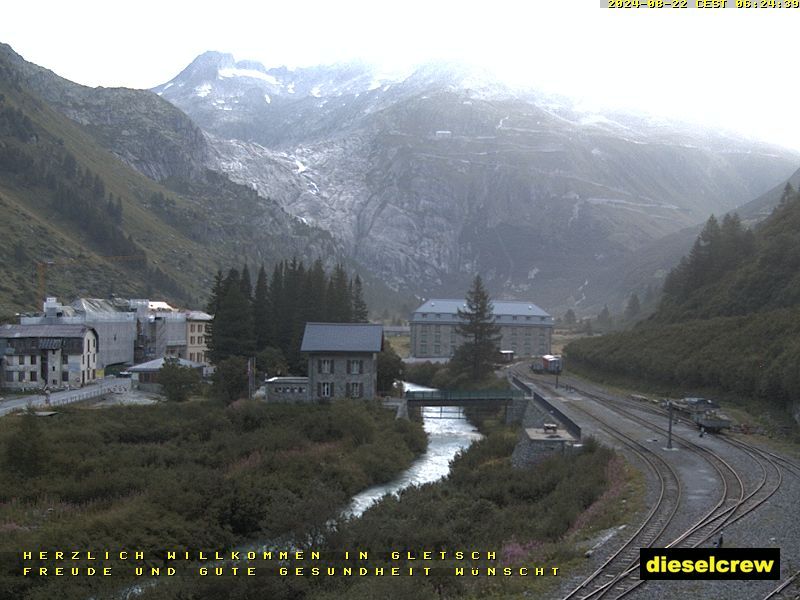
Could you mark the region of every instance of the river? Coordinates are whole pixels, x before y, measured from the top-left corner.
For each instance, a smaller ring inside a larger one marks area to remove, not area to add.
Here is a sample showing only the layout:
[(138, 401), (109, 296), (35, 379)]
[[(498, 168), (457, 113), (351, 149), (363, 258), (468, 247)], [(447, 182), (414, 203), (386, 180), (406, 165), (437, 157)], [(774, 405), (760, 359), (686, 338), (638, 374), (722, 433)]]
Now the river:
[[(412, 485), (420, 485), (441, 479), (449, 473), (449, 463), (460, 451), (466, 449), (475, 441), (481, 439), (482, 435), (464, 418), (461, 409), (452, 409), (448, 416), (457, 416), (461, 418), (439, 418), (440, 414), (439, 409), (422, 409), (423, 425), (428, 437), (428, 446), (426, 452), (415, 461), (410, 467), (389, 483), (368, 488), (353, 497), (348, 507), (341, 514), (350, 517), (358, 517), (382, 497), (388, 494), (395, 494)], [(119, 600), (126, 600), (138, 597), (148, 588), (158, 584), (158, 578), (124, 588), (114, 596)], [(286, 550), (293, 542), (270, 540), (247, 545), (238, 549), (244, 552), (254, 550), (262, 551), (272, 549)], [(432, 389), (404, 382), (404, 389), (414, 391), (436, 391)], [(217, 566), (216, 562), (206, 566)]]
[[(439, 418), (439, 409), (423, 409), (423, 425), (428, 437), (428, 449), (409, 468), (392, 481), (386, 484), (371, 487), (354, 496), (349, 505), (343, 512), (344, 516), (358, 517), (370, 506), (387, 494), (395, 494), (412, 485), (420, 485), (441, 479), (449, 473), (449, 463), (458, 453), (483, 436), (464, 418), (461, 409), (448, 409), (447, 416), (456, 416), (461, 418)], [(404, 382), (404, 391), (436, 391), (432, 389)]]

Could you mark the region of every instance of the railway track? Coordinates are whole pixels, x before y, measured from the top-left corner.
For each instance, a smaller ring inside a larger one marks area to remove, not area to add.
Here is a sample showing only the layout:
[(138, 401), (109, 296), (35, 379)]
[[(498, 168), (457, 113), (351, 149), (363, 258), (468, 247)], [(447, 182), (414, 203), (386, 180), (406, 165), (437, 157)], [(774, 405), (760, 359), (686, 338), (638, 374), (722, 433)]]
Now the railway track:
[[(718, 503), (701, 518), (668, 543), (661, 543), (665, 547), (698, 547), (729, 526), (750, 514), (776, 493), (783, 483), (783, 471), (788, 471), (800, 479), (800, 466), (782, 457), (728, 437), (721, 438), (737, 448), (756, 464), (759, 474), (755, 483), (748, 488), (736, 468), (716, 452), (679, 434), (673, 434), (673, 439), (677, 440), (684, 448), (701, 456), (717, 472), (722, 490)], [(616, 552), (578, 586), (566, 595), (563, 600), (611, 598), (618, 599), (625, 597), (647, 582), (638, 579), (638, 548), (658, 541), (674, 515), (674, 510), (656, 537), (651, 540), (639, 540), (635, 534)], [(667, 434), (665, 428), (646, 419), (637, 413), (651, 414), (663, 419), (668, 418), (665, 410), (636, 401), (618, 398), (594, 389), (588, 391), (571, 386), (574, 391), (591, 398), (644, 427), (660, 434)], [(605, 420), (573, 403), (569, 406), (601, 424), (604, 430), (618, 439), (631, 439)], [(784, 599), (787, 587), (800, 578), (799, 571), (763, 599)], [(655, 513), (666, 514), (661, 506), (664, 494), (663, 488), (657, 503), (645, 520), (644, 528)], [(517, 370), (514, 374), (528, 380), (528, 374)], [(631, 560), (626, 568), (620, 568), (627, 560)], [(651, 462), (646, 461), (652, 470), (656, 469)], [(623, 441), (630, 450), (633, 445)], [(634, 560), (632, 549), (636, 551)]]

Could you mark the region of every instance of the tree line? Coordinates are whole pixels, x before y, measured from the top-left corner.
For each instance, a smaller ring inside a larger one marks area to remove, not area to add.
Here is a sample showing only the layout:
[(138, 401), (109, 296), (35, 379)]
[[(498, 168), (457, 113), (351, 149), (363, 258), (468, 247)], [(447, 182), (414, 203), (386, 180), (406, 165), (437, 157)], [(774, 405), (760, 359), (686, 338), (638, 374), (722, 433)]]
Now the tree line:
[(726, 216), (721, 223), (714, 217), (709, 219), (689, 254), (667, 276), (662, 300), (656, 313), (631, 331), (573, 342), (566, 348), (568, 364), (604, 378), (620, 377), (668, 387), (684, 393), (705, 389), (728, 392), (747, 398), (756, 398), (783, 409), (796, 410), (800, 389), (800, 284), (800, 195), (788, 183), (781, 200), (771, 216), (753, 230), (745, 229), (737, 215)]
[(259, 268), (254, 286), (247, 263), (240, 269), (231, 268), (225, 276), (221, 270), (216, 274), (207, 307), (208, 312), (214, 316), (208, 343), (211, 363), (218, 364), (232, 357), (257, 357), (259, 368), (271, 375), (280, 375), (288, 373), (306, 374), (306, 359), (299, 353), (306, 322), (368, 322), (368, 309), (363, 296), (363, 285), (359, 275), (350, 276), (342, 265), (338, 263), (328, 274), (320, 258), (307, 268), (303, 261), (294, 258), (277, 263), (269, 277), (263, 265)]

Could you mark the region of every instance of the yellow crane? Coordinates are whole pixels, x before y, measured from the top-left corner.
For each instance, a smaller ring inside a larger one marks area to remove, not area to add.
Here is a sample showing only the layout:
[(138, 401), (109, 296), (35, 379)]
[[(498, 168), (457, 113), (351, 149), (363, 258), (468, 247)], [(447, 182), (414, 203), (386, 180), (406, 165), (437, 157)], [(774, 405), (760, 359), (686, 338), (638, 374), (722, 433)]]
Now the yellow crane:
[(136, 255), (110, 256), (104, 256), (77, 258), (70, 258), (51, 260), (37, 261), (36, 265), (38, 284), (38, 298), (41, 303), (45, 298), (45, 286), (47, 270), (50, 267), (63, 266), (101, 261), (123, 262), (128, 261), (140, 261), (144, 263), (147, 255), (141, 254)]

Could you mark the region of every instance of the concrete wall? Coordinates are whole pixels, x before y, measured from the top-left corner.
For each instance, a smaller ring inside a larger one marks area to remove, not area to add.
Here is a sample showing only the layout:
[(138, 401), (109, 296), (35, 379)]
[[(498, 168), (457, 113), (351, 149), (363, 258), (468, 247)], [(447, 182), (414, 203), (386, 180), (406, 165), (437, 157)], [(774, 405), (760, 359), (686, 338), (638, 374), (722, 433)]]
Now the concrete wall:
[(517, 468), (525, 468), (535, 464), (555, 454), (563, 454), (571, 451), (571, 447), (562, 440), (551, 442), (529, 439), (523, 428), (520, 433), (518, 441), (512, 454), (511, 461), (513, 466)]

